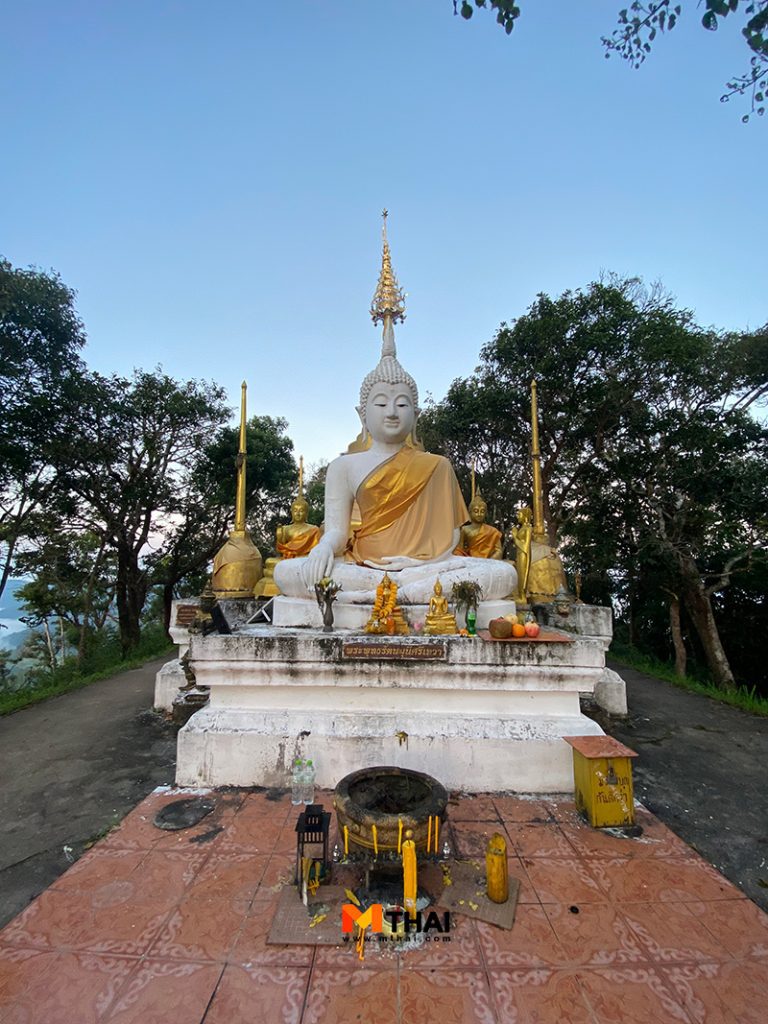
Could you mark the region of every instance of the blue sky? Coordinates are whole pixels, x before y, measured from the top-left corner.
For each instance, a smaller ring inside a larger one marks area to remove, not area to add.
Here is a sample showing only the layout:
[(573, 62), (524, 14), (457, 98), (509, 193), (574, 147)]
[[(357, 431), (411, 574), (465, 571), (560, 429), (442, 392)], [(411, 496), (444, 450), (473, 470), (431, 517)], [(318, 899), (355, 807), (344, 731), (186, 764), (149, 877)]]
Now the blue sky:
[(76, 292), (88, 333), (87, 361), (99, 371), (124, 373), (158, 364), (174, 376), (213, 378), (226, 386), (235, 406), (240, 379), (248, 379), (250, 411), (286, 416), (297, 450), (310, 462), (335, 456), (358, 432), (354, 408), (361, 378), (377, 362), (380, 336), (367, 315), (380, 261), (380, 210), (387, 205), (394, 266), (408, 297), (408, 320), (397, 329), (398, 355), (425, 392), (441, 398), (452, 379), (469, 373), (499, 324), (522, 314), (540, 290), (555, 295), (612, 271), (661, 281), (703, 324), (736, 330), (765, 323), (765, 207), (757, 184), (768, 155), (768, 124), (739, 122), (743, 107), (718, 102), (723, 82), (747, 65), (737, 23), (707, 34), (694, 4), (639, 72), (603, 55), (599, 37), (613, 28), (619, 3), (528, 0), (511, 38), (481, 11), (468, 23), (452, 16), (451, 0), (320, 0), (203, 2), (28, 0), (0, 14), (0, 81), (6, 100), (0, 144), (0, 252), (15, 264), (55, 268)]

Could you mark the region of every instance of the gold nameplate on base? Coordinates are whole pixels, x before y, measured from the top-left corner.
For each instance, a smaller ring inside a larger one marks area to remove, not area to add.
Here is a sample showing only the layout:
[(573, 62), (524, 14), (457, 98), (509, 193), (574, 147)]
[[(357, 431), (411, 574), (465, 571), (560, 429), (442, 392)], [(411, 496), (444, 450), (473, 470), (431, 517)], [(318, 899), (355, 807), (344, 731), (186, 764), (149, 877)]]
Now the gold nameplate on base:
[(447, 649), (445, 643), (418, 643), (386, 642), (377, 641), (371, 642), (345, 642), (342, 647), (342, 657), (351, 659), (376, 660), (390, 659), (395, 660), (440, 660), (446, 658)]

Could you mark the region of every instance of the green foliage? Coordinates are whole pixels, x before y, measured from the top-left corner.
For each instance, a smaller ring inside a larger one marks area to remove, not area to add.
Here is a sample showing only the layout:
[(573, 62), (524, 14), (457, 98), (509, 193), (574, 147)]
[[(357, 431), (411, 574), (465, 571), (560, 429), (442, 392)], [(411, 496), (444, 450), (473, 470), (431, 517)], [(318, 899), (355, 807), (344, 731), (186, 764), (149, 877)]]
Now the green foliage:
[(30, 705), (89, 685), (123, 671), (140, 666), (150, 659), (161, 656), (172, 649), (164, 630), (161, 626), (155, 624), (153, 628), (145, 629), (139, 642), (130, 659), (124, 659), (119, 637), (114, 631), (104, 631), (98, 635), (85, 663), (79, 669), (75, 658), (68, 659), (53, 672), (41, 669), (29, 673), (22, 684), (13, 688), (0, 688), (0, 715), (8, 714)]
[[(710, 31), (716, 31), (721, 20), (740, 11), (744, 18), (742, 33), (750, 54), (748, 70), (728, 82), (720, 102), (727, 102), (735, 95), (750, 97), (750, 112), (742, 116), (743, 123), (749, 122), (752, 112), (763, 117), (768, 89), (768, 0), (704, 0), (704, 13), (701, 18), (702, 27)], [(650, 54), (657, 36), (673, 30), (683, 12), (683, 5), (672, 0), (634, 0), (629, 6), (618, 12), (618, 26), (611, 35), (602, 38), (606, 59), (615, 53), (637, 70)], [(511, 0), (473, 0), (475, 8), (487, 8), (495, 12), (497, 22), (509, 34), (522, 10)], [(470, 0), (453, 0), (454, 12), (469, 20), (475, 11)]]

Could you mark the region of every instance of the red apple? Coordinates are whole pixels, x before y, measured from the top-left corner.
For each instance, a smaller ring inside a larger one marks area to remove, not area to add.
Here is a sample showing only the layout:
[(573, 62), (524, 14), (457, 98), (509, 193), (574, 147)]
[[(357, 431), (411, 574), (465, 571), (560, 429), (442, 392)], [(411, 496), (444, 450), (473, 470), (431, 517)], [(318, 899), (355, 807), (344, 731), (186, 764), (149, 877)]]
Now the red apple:
[(525, 632), (527, 636), (531, 637), (535, 637), (539, 635), (540, 631), (540, 627), (537, 621), (530, 621), (525, 624)]

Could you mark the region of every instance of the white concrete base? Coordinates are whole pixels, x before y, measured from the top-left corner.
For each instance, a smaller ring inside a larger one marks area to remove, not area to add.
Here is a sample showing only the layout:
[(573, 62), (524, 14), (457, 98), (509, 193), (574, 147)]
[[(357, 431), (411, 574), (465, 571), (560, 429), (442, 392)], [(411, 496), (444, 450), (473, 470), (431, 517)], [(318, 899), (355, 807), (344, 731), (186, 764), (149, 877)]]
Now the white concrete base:
[(611, 715), (626, 716), (628, 711), (626, 693), (626, 682), (619, 674), (609, 668), (605, 668), (595, 687), (593, 696), (594, 700), (600, 707)]
[(173, 659), (163, 665), (157, 673), (155, 679), (154, 708), (168, 712), (172, 711), (173, 702), (180, 688), (188, 683), (178, 659)]
[[(379, 637), (250, 626), (235, 635), (191, 637), (190, 660), (199, 686), (210, 686), (210, 704), (193, 715), (178, 737), (177, 784), (188, 786), (253, 785), (286, 786), (292, 761), (297, 755), (314, 759), (319, 786), (332, 788), (345, 774), (368, 765), (391, 764), (428, 772), (450, 788), (471, 791), (516, 790), (545, 793), (572, 788), (572, 754), (562, 735), (602, 734), (600, 726), (580, 713), (579, 691), (592, 693), (605, 668), (602, 642), (577, 636), (569, 643), (524, 642), (508, 644), (461, 638)], [(403, 647), (437, 645), (444, 657), (431, 661), (404, 658)], [(359, 647), (371, 643), (382, 657), (359, 659)]]
[[(274, 599), (272, 606), (272, 621), (274, 626), (284, 628), (304, 628), (321, 629), (323, 625), (322, 615), (316, 601), (307, 599), (279, 596)], [(362, 630), (370, 617), (373, 606), (367, 605), (345, 604), (336, 601), (334, 605), (334, 629), (345, 630)], [(491, 619), (516, 612), (514, 601), (481, 601), (477, 611), (477, 629), (486, 629)], [(428, 612), (428, 605), (403, 605), (403, 611), (409, 624), (424, 623)], [(456, 618), (461, 629), (465, 624), (462, 616)]]

